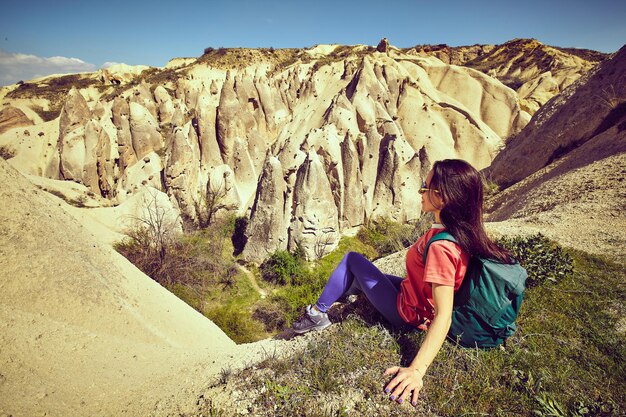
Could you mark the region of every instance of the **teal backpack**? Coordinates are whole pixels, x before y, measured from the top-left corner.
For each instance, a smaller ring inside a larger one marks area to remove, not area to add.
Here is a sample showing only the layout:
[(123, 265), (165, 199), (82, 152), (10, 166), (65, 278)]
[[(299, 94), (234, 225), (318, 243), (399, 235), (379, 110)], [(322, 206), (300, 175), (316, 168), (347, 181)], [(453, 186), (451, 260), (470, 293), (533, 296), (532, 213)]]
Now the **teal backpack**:
[[(495, 260), (472, 256), (463, 282), (454, 297), (454, 303), (452, 315), (452, 323), (447, 337), (465, 347), (493, 348), (497, 346), (514, 333), (516, 329), (515, 321), (522, 303), (527, 275), (526, 271), (519, 263), (505, 264)], [(434, 242), (440, 240), (456, 241), (449, 232), (441, 232), (433, 236), (427, 243), (422, 257), (426, 264), (426, 257), (429, 246)]]

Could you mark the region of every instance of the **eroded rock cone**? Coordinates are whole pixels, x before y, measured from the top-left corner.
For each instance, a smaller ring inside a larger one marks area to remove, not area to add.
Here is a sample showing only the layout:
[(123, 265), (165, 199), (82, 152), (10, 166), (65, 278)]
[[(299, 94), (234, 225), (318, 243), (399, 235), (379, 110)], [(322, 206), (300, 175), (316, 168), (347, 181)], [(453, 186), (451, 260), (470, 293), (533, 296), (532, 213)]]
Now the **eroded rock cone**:
[(247, 242), (242, 256), (245, 260), (259, 262), (276, 250), (287, 250), (287, 229), (288, 223), (285, 213), (285, 196), (287, 192), (286, 184), (283, 178), (283, 171), (280, 161), (275, 157), (269, 157), (264, 166), (251, 215), (250, 222), (246, 230)]

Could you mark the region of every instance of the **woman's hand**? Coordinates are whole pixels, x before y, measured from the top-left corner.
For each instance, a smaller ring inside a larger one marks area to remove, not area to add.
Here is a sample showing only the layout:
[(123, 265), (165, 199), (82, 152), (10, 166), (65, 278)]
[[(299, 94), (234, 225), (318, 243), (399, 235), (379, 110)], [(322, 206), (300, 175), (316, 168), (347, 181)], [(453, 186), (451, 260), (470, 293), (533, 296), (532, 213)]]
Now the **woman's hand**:
[(390, 399), (401, 403), (405, 401), (411, 396), (411, 403), (416, 406), (419, 393), (423, 386), (423, 376), (442, 346), (451, 324), (451, 318), (454, 294), (453, 287), (436, 284), (432, 284), (435, 309), (434, 317), (427, 333), (415, 357), (408, 368), (395, 366), (387, 369), (384, 374), (396, 376), (386, 385), (385, 392), (390, 394)]
[(390, 399), (402, 403), (408, 399), (411, 394), (411, 405), (416, 406), (419, 393), (423, 385), (423, 374), (420, 372), (411, 368), (407, 368), (395, 366), (387, 369), (384, 373), (385, 376), (396, 375), (385, 388), (385, 393), (390, 394)]

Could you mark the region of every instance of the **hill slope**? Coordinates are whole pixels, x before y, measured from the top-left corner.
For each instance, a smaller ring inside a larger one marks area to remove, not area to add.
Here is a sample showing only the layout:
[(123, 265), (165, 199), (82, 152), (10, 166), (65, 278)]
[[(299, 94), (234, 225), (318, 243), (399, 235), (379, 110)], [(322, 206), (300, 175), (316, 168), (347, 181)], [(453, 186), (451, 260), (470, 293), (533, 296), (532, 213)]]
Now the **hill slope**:
[(84, 225), (62, 208), (65, 203), (37, 189), (5, 161), (0, 159), (0, 200), (3, 208), (0, 214), (0, 399), (0, 414), (17, 416), (46, 415), (148, 415), (158, 409), (158, 414), (184, 410), (196, 397), (195, 387), (203, 387), (224, 368), (252, 361), (271, 349), (265, 344), (236, 346), (219, 328), (138, 270), (109, 246), (101, 243)]
[(592, 253), (611, 255), (623, 264), (626, 253), (626, 98), (626, 46), (591, 73), (554, 98), (539, 111), (521, 133), (510, 139), (505, 147), (485, 171), (488, 178), (504, 186), (513, 184), (490, 201), (488, 219), (492, 221), (510, 220), (502, 227), (505, 232), (510, 226), (519, 231), (541, 231), (561, 243)]

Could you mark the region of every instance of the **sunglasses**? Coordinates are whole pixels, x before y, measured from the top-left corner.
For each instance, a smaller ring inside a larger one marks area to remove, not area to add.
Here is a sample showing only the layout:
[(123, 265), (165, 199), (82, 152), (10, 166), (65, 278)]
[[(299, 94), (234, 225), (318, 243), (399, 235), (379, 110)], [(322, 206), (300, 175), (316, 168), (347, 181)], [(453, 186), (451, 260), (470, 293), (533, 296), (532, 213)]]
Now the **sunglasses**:
[(419, 194), (424, 194), (429, 191), (432, 191), (436, 193), (439, 193), (439, 191), (431, 188), (427, 187), (427, 183), (423, 182), (421, 187), (418, 191)]

